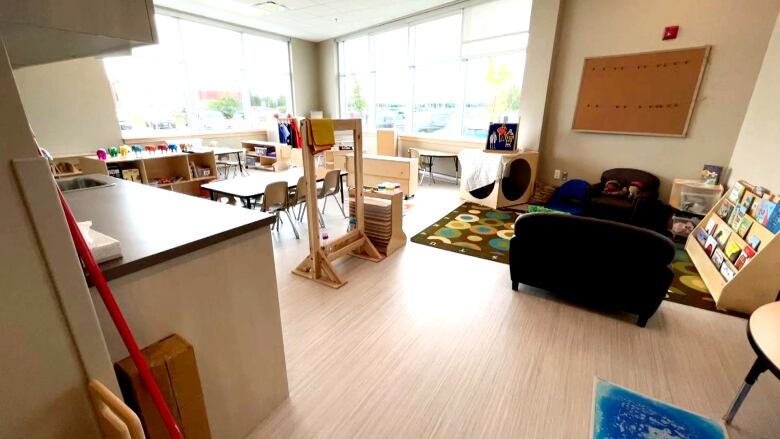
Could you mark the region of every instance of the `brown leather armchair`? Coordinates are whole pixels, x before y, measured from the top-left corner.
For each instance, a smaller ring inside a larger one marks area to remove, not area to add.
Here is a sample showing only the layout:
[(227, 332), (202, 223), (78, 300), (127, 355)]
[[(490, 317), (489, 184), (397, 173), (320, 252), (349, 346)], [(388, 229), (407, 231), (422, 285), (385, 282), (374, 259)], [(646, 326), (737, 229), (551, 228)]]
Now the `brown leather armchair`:
[[(672, 210), (658, 199), (658, 193), (660, 182), (658, 178), (652, 174), (641, 170), (626, 168), (614, 168), (602, 173), (599, 183), (592, 185), (587, 191), (584, 214), (590, 217), (615, 221), (638, 226), (661, 232), (665, 231), (668, 220)], [(612, 180), (618, 181), (623, 188), (630, 185), (632, 181), (638, 181), (642, 183), (642, 189), (635, 197), (629, 198), (627, 194), (623, 195), (610, 195), (602, 193), (606, 183)]]

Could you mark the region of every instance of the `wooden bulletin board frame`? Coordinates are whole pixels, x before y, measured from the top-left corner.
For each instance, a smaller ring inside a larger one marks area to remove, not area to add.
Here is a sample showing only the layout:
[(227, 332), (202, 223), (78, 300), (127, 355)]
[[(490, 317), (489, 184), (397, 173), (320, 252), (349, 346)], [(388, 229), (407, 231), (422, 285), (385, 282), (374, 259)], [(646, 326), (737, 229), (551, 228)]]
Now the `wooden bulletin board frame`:
[(707, 46), (630, 54), (585, 58), (575, 112), (571, 130), (583, 132), (655, 136), (686, 137), (687, 131), (709, 57), (711, 46)]

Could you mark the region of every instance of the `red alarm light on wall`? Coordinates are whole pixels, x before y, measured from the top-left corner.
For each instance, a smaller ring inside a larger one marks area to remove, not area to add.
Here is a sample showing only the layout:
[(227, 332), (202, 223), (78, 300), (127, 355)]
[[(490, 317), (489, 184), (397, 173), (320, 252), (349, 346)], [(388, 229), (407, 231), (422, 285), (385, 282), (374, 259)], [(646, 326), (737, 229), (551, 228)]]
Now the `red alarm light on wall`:
[(680, 27), (676, 25), (674, 26), (669, 26), (665, 27), (662, 40), (669, 40), (676, 39), (678, 34), (679, 28)]

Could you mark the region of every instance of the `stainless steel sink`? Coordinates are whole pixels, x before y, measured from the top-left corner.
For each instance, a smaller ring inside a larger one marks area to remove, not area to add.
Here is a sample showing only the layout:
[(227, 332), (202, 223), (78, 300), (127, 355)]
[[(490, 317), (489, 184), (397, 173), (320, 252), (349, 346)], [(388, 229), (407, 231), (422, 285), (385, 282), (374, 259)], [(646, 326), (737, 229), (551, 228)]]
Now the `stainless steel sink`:
[(62, 192), (66, 192), (113, 186), (114, 184), (90, 177), (72, 177), (74, 178), (62, 179), (57, 180), (57, 184)]

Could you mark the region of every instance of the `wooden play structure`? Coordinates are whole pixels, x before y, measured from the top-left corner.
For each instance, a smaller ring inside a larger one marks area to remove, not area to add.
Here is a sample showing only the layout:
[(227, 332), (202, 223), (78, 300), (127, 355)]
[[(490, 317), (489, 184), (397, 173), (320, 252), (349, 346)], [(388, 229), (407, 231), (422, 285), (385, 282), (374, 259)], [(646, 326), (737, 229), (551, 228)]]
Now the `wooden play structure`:
[(521, 151), (501, 153), (491, 151), (486, 153), (502, 155), (499, 171), (495, 181), (483, 187), (471, 190), (467, 189), (467, 179), (461, 176), (460, 197), (465, 200), (496, 209), (525, 203), (532, 197), (537, 168), (539, 155), (537, 151)]
[[(316, 184), (317, 180), (314, 147), (310, 145), (308, 119), (301, 122), (304, 175), (307, 183), (306, 195), (309, 247), (310, 251), (308, 256), (294, 269), (293, 273), (316, 281), (333, 288), (339, 288), (348, 282), (334, 270), (333, 262), (341, 257), (349, 255), (377, 262), (384, 258), (371, 241), (366, 234), (364, 195), (363, 190), (356, 190), (354, 195), (356, 228), (334, 241), (321, 245), (320, 240), (320, 225), (318, 215)], [(362, 149), (362, 124), (360, 119), (332, 119), (333, 131), (351, 131), (354, 139), (354, 150), (355, 188), (363, 188)]]
[[(388, 192), (364, 189), (364, 215), (366, 226), (366, 235), (382, 255), (389, 256), (406, 244), (406, 236), (402, 228), (403, 204), (403, 192), (399, 190), (394, 192)], [(350, 189), (350, 216), (355, 216), (355, 189)]]

